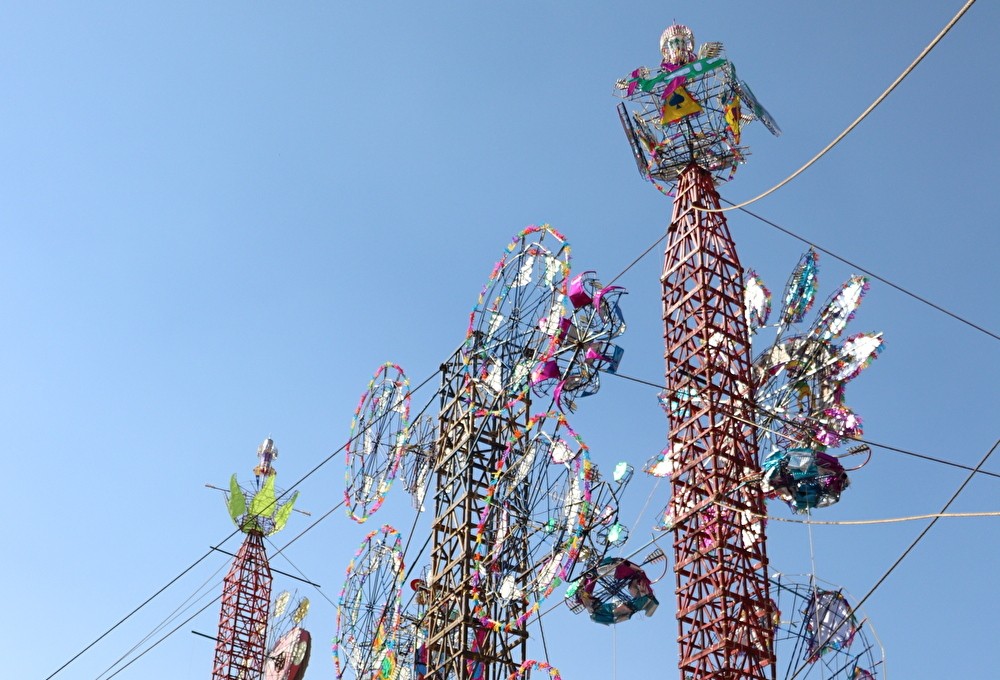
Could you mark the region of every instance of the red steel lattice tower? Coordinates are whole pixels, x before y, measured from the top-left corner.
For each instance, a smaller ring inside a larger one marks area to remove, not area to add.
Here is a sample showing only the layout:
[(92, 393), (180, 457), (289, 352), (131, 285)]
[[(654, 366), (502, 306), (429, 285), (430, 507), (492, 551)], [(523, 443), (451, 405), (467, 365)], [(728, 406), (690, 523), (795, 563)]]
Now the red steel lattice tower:
[(292, 512), (298, 491), (291, 495), (287, 502), (281, 503), (275, 488), (276, 471), (271, 464), (279, 453), (273, 441), (268, 437), (257, 449), (259, 464), (254, 468), (255, 483), (252, 489), (240, 488), (235, 473), (231, 478), (227, 504), (231, 519), (246, 536), (225, 579), (212, 675), (213, 680), (260, 680), (264, 675), (272, 577), (263, 539), (282, 530)]
[(221, 611), (212, 676), (213, 680), (247, 680), (263, 677), (272, 576), (263, 541), (263, 532), (251, 531), (247, 535), (224, 581)]
[(696, 49), (692, 30), (674, 23), (660, 35), (660, 69), (640, 67), (615, 83), (619, 116), (641, 175), (667, 194), (663, 185), (675, 185), (673, 212), (661, 276), (666, 370), (664, 402), (669, 419), (669, 445), (646, 471), (658, 476), (670, 475), (672, 495), (662, 525), (673, 531), (677, 606), (680, 680), (769, 680), (775, 678), (774, 628), (776, 609), (770, 598), (763, 524), (764, 500), (759, 481), (750, 344), (745, 311), (743, 274), (714, 183), (728, 180), (749, 154), (741, 140), (744, 126), (758, 120), (775, 136), (781, 129), (737, 73), (720, 42), (706, 42)]
[(753, 415), (750, 344), (744, 313), (742, 271), (724, 214), (701, 209), (719, 209), (719, 197), (710, 172), (692, 162), (679, 175), (662, 276), (663, 310), (668, 409), (672, 496), (666, 521), (673, 525), (680, 672), (682, 680), (764, 680), (773, 678), (775, 671), (764, 530), (759, 518), (764, 514), (764, 500), (759, 484), (752, 483), (757, 470)]

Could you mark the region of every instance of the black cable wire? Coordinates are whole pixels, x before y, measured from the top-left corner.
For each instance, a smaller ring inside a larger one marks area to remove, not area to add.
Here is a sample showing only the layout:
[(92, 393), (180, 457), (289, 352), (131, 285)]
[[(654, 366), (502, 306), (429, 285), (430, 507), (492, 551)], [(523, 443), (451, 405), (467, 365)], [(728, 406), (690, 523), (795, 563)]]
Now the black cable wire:
[[(814, 248), (819, 251), (852, 267), (902, 293), (984, 334), (996, 340), (1000, 340), (1000, 334), (995, 333), (885, 278), (841, 256), (826, 248), (816, 245), (811, 241), (780, 225), (764, 217), (745, 208), (738, 208), (743, 212), (768, 225)], [(609, 282), (608, 286), (616, 281), (652, 251), (666, 236), (665, 232), (641, 254), (631, 262)], [(736, 204), (724, 198), (719, 199), (730, 205)]]
[[(214, 547), (181, 572), (108, 629), (89, 644), (73, 656), (48, 676), (45, 680), (50, 680), (86, 652), (121, 625), (196, 566), (214, 552)], [(228, 537), (218, 544), (217, 548), (222, 545), (239, 531), (233, 531)]]
[[(869, 440), (859, 437), (848, 436), (843, 438), (901, 454), (961, 469), (996, 478), (1000, 478), (1000, 473), (983, 470), (952, 461)], [(629, 381), (663, 390), (666, 388), (661, 384), (620, 373), (609, 374)], [(803, 424), (785, 418), (777, 414), (765, 411), (773, 419), (793, 427), (804, 428)]]
[[(345, 502), (341, 501), (313, 522), (301, 532), (283, 546), (281, 548), (277, 548), (272, 557), (280, 556), (311, 585), (313, 585), (318, 593), (328, 602), (332, 605), (336, 606), (334, 602), (327, 596), (325, 592), (312, 581), (302, 570), (298, 568), (284, 552), (289, 546), (300, 538), (306, 533), (311, 530), (337, 510), (344, 506)], [(275, 547), (273, 542), (268, 541), (271, 545)]]
[(666, 238), (668, 232), (665, 231), (663, 235), (662, 235), (654, 242), (641, 254), (609, 281), (608, 286), (612, 285), (622, 276), (647, 255)]
[[(226, 567), (223, 563), (211, 576), (202, 583), (186, 601), (179, 606), (159, 624), (152, 629), (147, 635), (129, 649), (97, 676), (99, 680), (107, 675), (151, 638), (190, 608), (195, 606), (195, 602), (209, 595), (209, 593), (198, 594), (202, 590), (211, 585), (217, 574)], [(140, 655), (145, 654), (144, 650)]]
[[(962, 323), (995, 339), (1000, 341), (1000, 335), (993, 332), (887, 279), (858, 264), (847, 259), (826, 248), (817, 245), (813, 242), (770, 220), (745, 208), (739, 208), (739, 210), (762, 222), (839, 261), (850, 266), (904, 294), (949, 316)], [(727, 199), (720, 199), (730, 205), (736, 205)]]
[[(338, 454), (346, 448), (349, 442), (346, 442), (306, 473), (290, 486), (282, 495), (275, 499), (275, 504), (282, 498), (333, 459)], [(425, 386), (429, 381), (440, 373), (440, 368), (433, 372), (419, 384), (409, 392), (411, 396)], [(374, 421), (367, 426), (372, 428)]]
[[(855, 606), (857, 610), (875, 592), (895, 569), (937, 522), (941, 518), (939, 516), (933, 518), (925, 528), (876, 583), (859, 601)], [(984, 465), (1000, 444), (1000, 440), (997, 440), (941, 509), (939, 515), (945, 514), (949, 508)]]
[(112, 674), (108, 676), (106, 680), (109, 680), (117, 675), (157, 646), (177, 632), (180, 628), (188, 623), (206, 610), (213, 604), (221, 600), (222, 596), (219, 595), (189, 617), (183, 621), (148, 648), (120, 668)]

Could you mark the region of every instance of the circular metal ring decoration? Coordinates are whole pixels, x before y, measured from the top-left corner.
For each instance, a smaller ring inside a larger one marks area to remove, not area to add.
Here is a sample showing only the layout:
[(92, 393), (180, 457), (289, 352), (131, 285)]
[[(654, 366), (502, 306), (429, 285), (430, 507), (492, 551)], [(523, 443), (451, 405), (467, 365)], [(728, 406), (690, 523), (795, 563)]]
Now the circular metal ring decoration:
[(564, 315), (570, 260), (570, 247), (564, 236), (547, 224), (527, 227), (515, 236), (494, 268), (471, 313), (463, 354), (470, 390), (483, 413), (499, 413), (510, 408), (524, 397), (528, 390), (533, 369), (553, 352), (558, 339), (560, 324)]
[(345, 453), (346, 475), (345, 502), (347, 515), (359, 523), (366, 521), (382, 504), (398, 471), (401, 458), (407, 447), (410, 434), (408, 418), (410, 405), (409, 382), (402, 368), (392, 363), (386, 363), (378, 368), (356, 408)]
[(538, 610), (540, 604), (563, 582), (578, 558), (591, 510), (591, 485), (597, 470), (590, 461), (588, 448), (570, 427), (560, 412), (537, 414), (509, 443), (495, 470), (477, 529), (476, 540), (477, 573), (472, 586), (473, 614), (489, 626), (521, 626)]
[(359, 680), (370, 680), (379, 669), (394, 668), (397, 662), (396, 636), (400, 626), (402, 589), (404, 569), (400, 534), (389, 524), (366, 535), (347, 569), (345, 582), (338, 600), (335, 635), (332, 650), (337, 679), (352, 678)]

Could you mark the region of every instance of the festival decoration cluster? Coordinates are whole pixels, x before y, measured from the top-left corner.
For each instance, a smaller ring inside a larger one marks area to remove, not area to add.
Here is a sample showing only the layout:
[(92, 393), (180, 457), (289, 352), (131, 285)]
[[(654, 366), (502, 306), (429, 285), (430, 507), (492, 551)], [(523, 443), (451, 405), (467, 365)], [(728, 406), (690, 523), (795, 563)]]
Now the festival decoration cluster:
[[(525, 625), (559, 586), (573, 580), (587, 592), (609, 549), (624, 544), (629, 532), (618, 520), (618, 502), (632, 475), (632, 466), (621, 462), (607, 479), (598, 470), (583, 439), (568, 423), (578, 401), (599, 392), (602, 373), (616, 373), (625, 352), (617, 341), (627, 328), (620, 305), (625, 288), (604, 285), (592, 269), (572, 276), (570, 246), (565, 237), (549, 225), (531, 225), (514, 236), (497, 261), (471, 310), (464, 344), (442, 367), (441, 412), (436, 420), (420, 414), (411, 421), (409, 383), (402, 368), (390, 362), (379, 367), (357, 406), (347, 446), (345, 502), (349, 517), (362, 523), (379, 509), (397, 474), (419, 512), (432, 498), (435, 506), (431, 562), (407, 586), (401, 534), (388, 524), (368, 535), (351, 563), (338, 604), (334, 657), (337, 677), (392, 680), (404, 672), (417, 679), (460, 667), (470, 678), (484, 677), (491, 663), (507, 670), (511, 677), (526, 677), (532, 668), (555, 670), (518, 656), (515, 640), (525, 637)], [(654, 612), (656, 603), (645, 579), (648, 600), (631, 611)], [(472, 509), (472, 516), (455, 516), (458, 507)]]
[[(867, 446), (854, 447), (837, 456), (833, 451), (863, 434), (861, 418), (845, 403), (845, 388), (883, 351), (883, 333), (858, 333), (838, 342), (870, 287), (865, 276), (851, 276), (822, 306), (809, 326), (801, 327), (815, 300), (818, 289), (819, 255), (811, 248), (801, 257), (782, 293), (773, 342), (755, 355), (753, 373), (764, 490), (769, 496), (784, 500), (794, 512), (805, 512), (837, 503), (850, 481), (847, 473), (864, 465), (868, 460), (846, 469), (840, 459), (852, 455), (871, 455)], [(748, 327), (755, 336), (769, 325), (772, 295), (758, 275), (750, 269), (745, 280), (745, 304)]]
[(653, 582), (642, 568), (648, 564), (667, 561), (661, 550), (657, 550), (640, 565), (621, 557), (605, 557), (595, 566), (588, 570), (577, 580), (571, 583), (566, 594), (569, 607), (574, 612), (587, 611), (591, 620), (604, 625), (613, 625), (630, 619), (639, 612), (651, 617), (660, 604), (652, 589)]
[[(443, 364), (438, 416), (411, 415), (410, 383), (400, 365), (379, 365), (357, 405), (346, 446), (344, 503), (348, 517), (362, 524), (381, 508), (398, 475), (417, 513), (434, 503), (430, 563), (408, 566), (401, 533), (388, 523), (366, 535), (349, 565), (338, 600), (332, 654), (337, 680), (527, 679), (533, 671), (562, 680), (554, 666), (526, 658), (527, 624), (556, 589), (566, 584), (565, 604), (599, 624), (612, 625), (655, 612), (659, 603), (646, 567), (668, 561), (661, 549), (637, 561), (608, 553), (628, 541), (629, 529), (619, 521), (619, 505), (635, 469), (623, 461), (604, 477), (581, 436), (568, 424), (579, 400), (599, 393), (602, 374), (616, 374), (625, 353), (617, 340), (625, 332), (621, 286), (605, 285), (592, 269), (572, 275), (569, 242), (550, 225), (529, 226), (512, 237), (471, 309), (464, 344)], [(830, 299), (807, 330), (798, 329), (816, 298), (818, 257), (812, 249), (802, 257), (782, 295), (774, 342), (751, 359), (750, 338), (769, 327), (772, 295), (753, 270), (744, 279), (714, 185), (730, 179), (749, 153), (742, 141), (743, 127), (757, 119), (775, 136), (781, 130), (730, 62), (720, 42), (696, 44), (689, 28), (674, 24), (661, 36), (659, 69), (640, 67), (615, 83), (619, 116), (641, 175), (667, 195), (677, 194), (662, 278), (668, 386), (659, 399), (671, 425), (671, 443), (644, 466), (648, 474), (671, 479), (673, 494), (656, 529), (673, 532), (681, 677), (763, 678), (784, 669), (783, 678), (873, 679), (884, 663), (874, 632), (840, 590), (767, 574), (762, 493), (782, 499), (797, 513), (836, 503), (850, 480), (834, 449), (861, 434), (861, 420), (844, 402), (844, 389), (882, 350), (882, 335), (861, 333), (836, 344), (869, 287), (865, 277), (851, 277)], [(287, 591), (269, 604), (271, 575), (261, 540), (285, 527), (298, 493), (281, 504), (272, 463), (278, 452), (269, 438), (259, 448), (254, 489), (244, 491), (233, 474), (226, 506), (234, 523), (247, 537), (225, 586), (214, 677), (303, 680), (312, 640), (301, 624), (310, 606), (304, 597), (290, 611)]]

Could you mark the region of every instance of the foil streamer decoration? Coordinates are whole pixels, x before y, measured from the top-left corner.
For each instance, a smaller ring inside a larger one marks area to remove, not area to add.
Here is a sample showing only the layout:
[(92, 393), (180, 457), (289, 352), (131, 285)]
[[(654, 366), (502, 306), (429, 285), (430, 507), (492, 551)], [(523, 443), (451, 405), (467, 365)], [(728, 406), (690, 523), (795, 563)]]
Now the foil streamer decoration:
[[(848, 486), (846, 472), (826, 451), (844, 444), (862, 434), (862, 420), (845, 403), (845, 385), (868, 366), (883, 348), (882, 333), (857, 334), (838, 345), (837, 340), (853, 317), (869, 287), (866, 276), (854, 276), (841, 285), (817, 314), (809, 329), (804, 332), (791, 326), (802, 321), (815, 298), (817, 283), (818, 257), (811, 248), (801, 258), (785, 288), (781, 317), (772, 345), (754, 353), (753, 379), (759, 446), (765, 471), (764, 487), (786, 501), (796, 512), (839, 502), (841, 492)], [(755, 348), (761, 334), (752, 335)]]
[(777, 660), (775, 671), (778, 680), (786, 680), (814, 678), (818, 680), (874, 680), (885, 677), (885, 654), (868, 618), (852, 606), (850, 596), (836, 585), (824, 582), (814, 574), (786, 574), (776, 571), (770, 578), (772, 600), (763, 604), (759, 611), (772, 624), (774, 631), (773, 642)]
[(815, 593), (805, 615), (809, 637), (807, 638), (808, 650), (811, 661), (830, 651), (845, 649), (850, 646), (858, 630), (857, 622), (852, 609), (841, 592), (820, 590)]
[(838, 338), (855, 314), (870, 286), (867, 277), (861, 276), (853, 276), (831, 297), (818, 314), (810, 335), (811, 337), (826, 340), (832, 340)]
[(757, 98), (746, 82), (736, 77), (735, 66), (730, 63), (731, 75), (736, 84), (735, 88), (744, 101), (748, 104), (753, 115), (753, 118), (760, 121), (775, 137), (780, 136), (782, 132), (776, 121), (773, 117), (764, 107)]
[(813, 305), (818, 285), (818, 255), (815, 250), (809, 249), (803, 256), (787, 283), (782, 298), (782, 306), (780, 324), (784, 326), (801, 322)]
[(782, 499), (795, 513), (807, 513), (814, 508), (830, 506), (838, 502), (843, 491), (850, 483), (844, 468), (834, 456), (805, 447), (774, 451), (766, 457), (763, 463), (762, 489), (769, 497)]
[(563, 309), (554, 310), (540, 321), (540, 326), (551, 339), (547, 354), (536, 363), (530, 374), (530, 382), (534, 394), (540, 397), (551, 397), (560, 410), (574, 412), (578, 399), (596, 394), (600, 387), (600, 372), (616, 374), (625, 350), (611, 341), (626, 331), (626, 324), (618, 301), (627, 291), (619, 286), (603, 286), (594, 271), (588, 270), (571, 278), (565, 297), (572, 307), (569, 317), (561, 317)]
[[(844, 404), (844, 381), (829, 377), (840, 366), (839, 349), (824, 341), (800, 338), (787, 339), (777, 346), (778, 353), (773, 346), (759, 356), (755, 368), (757, 372), (756, 404), (761, 450), (773, 452), (763, 461), (764, 468), (771, 468), (779, 462), (775, 456), (787, 451), (815, 451), (818, 456), (828, 448), (838, 447), (844, 440), (861, 435), (861, 419)], [(781, 496), (795, 509), (825, 506), (837, 501), (846, 484), (838, 482), (829, 501), (803, 499), (795, 502), (795, 489)], [(826, 479), (827, 474), (803, 467), (796, 479), (813, 479), (817, 474)], [(774, 487), (790, 487), (790, 483), (783, 471), (780, 480), (770, 484)], [(785, 368), (773, 373), (769, 372), (774, 363)], [(840, 466), (836, 463), (832, 472), (840, 475)], [(815, 493), (825, 494), (823, 484)], [(797, 484), (805, 493), (809, 489)]]
[(750, 270), (747, 275), (744, 291), (744, 299), (746, 311), (746, 318), (749, 330), (752, 334), (766, 325), (770, 315), (772, 298), (771, 292), (754, 270)]
[(840, 350), (836, 367), (831, 374), (831, 379), (847, 382), (853, 379), (872, 363), (884, 349), (883, 333), (859, 333), (847, 339)]
[(275, 600), (272, 613), (272, 619), (276, 619), (282, 616), (284, 613), (290, 600), (290, 593), (287, 591), (282, 591)]
[(519, 667), (517, 671), (509, 676), (506, 680), (527, 680), (530, 678), (532, 669), (547, 672), (551, 680), (561, 680), (561, 676), (559, 670), (545, 662), (533, 660), (525, 660)]
[(861, 418), (856, 415), (847, 406), (837, 405), (825, 409), (814, 426), (813, 440), (825, 447), (834, 448), (840, 445), (843, 438), (854, 438), (863, 434)]

